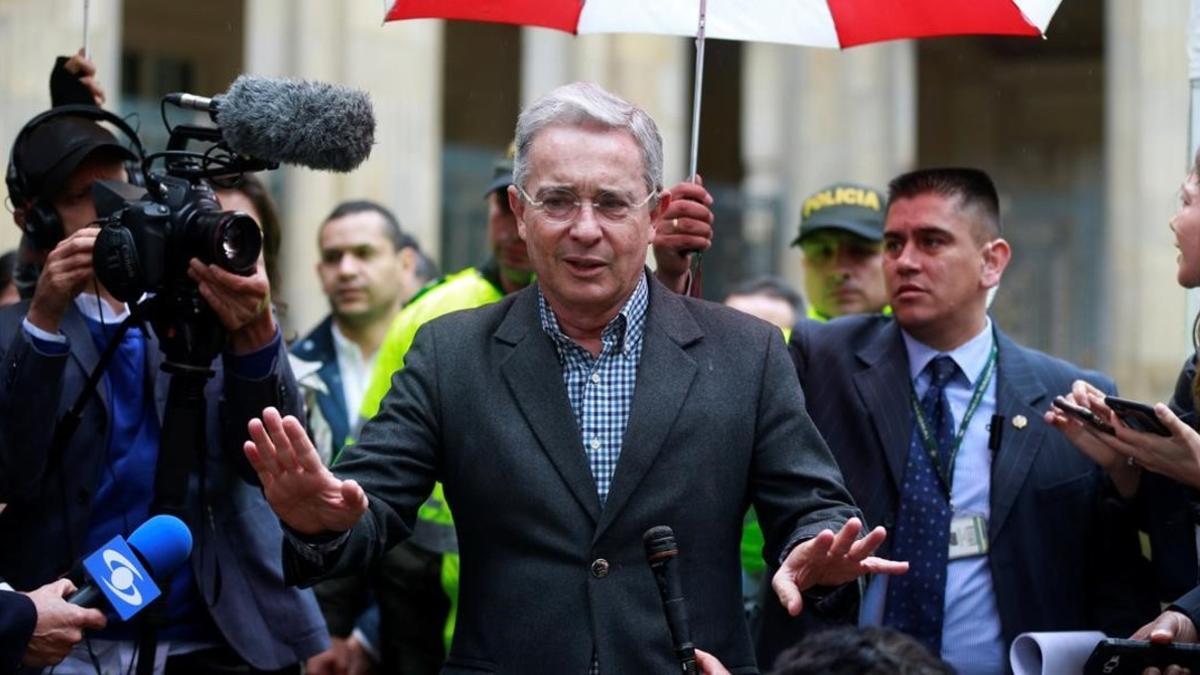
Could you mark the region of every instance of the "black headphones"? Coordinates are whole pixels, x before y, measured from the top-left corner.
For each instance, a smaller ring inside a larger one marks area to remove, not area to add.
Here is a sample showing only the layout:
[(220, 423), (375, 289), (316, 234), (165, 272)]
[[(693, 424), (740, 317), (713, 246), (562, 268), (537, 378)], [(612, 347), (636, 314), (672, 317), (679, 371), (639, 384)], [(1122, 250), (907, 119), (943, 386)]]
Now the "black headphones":
[(18, 133), (12, 145), (5, 180), (14, 209), (22, 210), (22, 229), (31, 242), (40, 250), (50, 251), (66, 235), (56, 209), (32, 191), (22, 170), (18, 167), (16, 158), (18, 149), (29, 134), (39, 125), (55, 118), (69, 116), (110, 123), (121, 131), (131, 142), (138, 158), (136, 167), (130, 167), (130, 179), (135, 181), (141, 170), (141, 162), (145, 156), (144, 149), (135, 131), (122, 119), (116, 115), (93, 105), (77, 104), (54, 107), (32, 118)]

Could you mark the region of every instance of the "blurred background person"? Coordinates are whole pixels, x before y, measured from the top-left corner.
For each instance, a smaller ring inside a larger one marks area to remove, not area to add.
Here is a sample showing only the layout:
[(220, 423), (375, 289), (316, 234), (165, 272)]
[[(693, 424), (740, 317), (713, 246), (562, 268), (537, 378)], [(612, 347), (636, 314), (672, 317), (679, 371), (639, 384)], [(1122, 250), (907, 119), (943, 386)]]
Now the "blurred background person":
[(805, 310), (805, 304), (800, 294), (784, 280), (775, 276), (761, 276), (735, 285), (723, 301), (725, 305), (772, 323), (783, 330), (786, 338), (797, 319)]
[[(240, 176), (222, 181), (215, 181), (213, 186), (223, 210), (241, 211), (252, 217), (259, 225), (262, 233), (262, 256), (268, 278), (274, 290), (281, 287), (279, 255), (282, 241), (282, 230), (278, 207), (262, 179), (257, 174), (244, 174)], [(286, 316), (286, 303), (276, 294), (271, 298), (277, 315), (281, 317)]]
[[(416, 241), (402, 231), (399, 221), (391, 211), (379, 203), (367, 200), (352, 200), (337, 205), (326, 218), (318, 231), (319, 261), (315, 268), (331, 312), (303, 339), (291, 349), (294, 356), (317, 367), (316, 374), (324, 385), (310, 406), (310, 415), (319, 411), (322, 424), (309, 427), (323, 460), (327, 465), (343, 445), (357, 419), (365, 389), (383, 339), (395, 315), (423, 284), (417, 274), (420, 254)], [(298, 365), (298, 379), (307, 379), (299, 373), (310, 368)]]
[(836, 183), (820, 190), (805, 199), (802, 207), (799, 232), (792, 245), (800, 248), (804, 257), (804, 289), (808, 305), (807, 318), (823, 321), (849, 314), (875, 313), (885, 311), (887, 299), (882, 266), (882, 249), (883, 227), (886, 200), (881, 192), (871, 187), (850, 183)]

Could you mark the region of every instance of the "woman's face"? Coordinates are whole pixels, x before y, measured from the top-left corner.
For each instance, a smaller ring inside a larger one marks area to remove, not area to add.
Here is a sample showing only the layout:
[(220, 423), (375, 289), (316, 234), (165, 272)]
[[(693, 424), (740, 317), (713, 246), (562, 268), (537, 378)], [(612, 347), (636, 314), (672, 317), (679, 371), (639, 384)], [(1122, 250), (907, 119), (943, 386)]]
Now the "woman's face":
[(1195, 172), (1188, 175), (1180, 191), (1180, 203), (1177, 212), (1170, 222), (1170, 227), (1175, 236), (1176, 246), (1179, 250), (1177, 280), (1180, 285), (1186, 288), (1200, 287), (1200, 183)]

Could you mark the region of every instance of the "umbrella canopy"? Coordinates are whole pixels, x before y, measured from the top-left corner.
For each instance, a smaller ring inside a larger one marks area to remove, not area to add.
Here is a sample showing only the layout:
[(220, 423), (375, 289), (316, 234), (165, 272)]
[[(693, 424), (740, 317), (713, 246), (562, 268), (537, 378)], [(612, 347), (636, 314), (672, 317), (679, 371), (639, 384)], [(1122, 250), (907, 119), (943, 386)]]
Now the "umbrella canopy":
[[(706, 11), (706, 35), (713, 38), (784, 43), (833, 48), (843, 48), (887, 40), (955, 35), (982, 34), (1042, 36), (1061, 0), (712, 0)], [(450, 18), (546, 27), (572, 33), (598, 33), (621, 32), (697, 36), (701, 0), (517, 0), (396, 0), (387, 14), (387, 20), (423, 18)]]

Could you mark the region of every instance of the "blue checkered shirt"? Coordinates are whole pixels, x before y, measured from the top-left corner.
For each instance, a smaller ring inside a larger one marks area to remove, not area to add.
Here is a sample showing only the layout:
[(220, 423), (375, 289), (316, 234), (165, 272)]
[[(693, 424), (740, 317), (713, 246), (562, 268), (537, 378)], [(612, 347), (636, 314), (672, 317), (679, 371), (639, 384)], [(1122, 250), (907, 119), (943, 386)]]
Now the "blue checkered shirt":
[(604, 328), (601, 335), (602, 351), (595, 357), (564, 334), (543, 295), (538, 290), (539, 314), (543, 329), (551, 338), (556, 348), (569, 401), (581, 434), (583, 448), (588, 457), (601, 505), (605, 503), (619, 457), (633, 399), (637, 369), (642, 348), (649, 288), (643, 274), (636, 289), (618, 314)]

